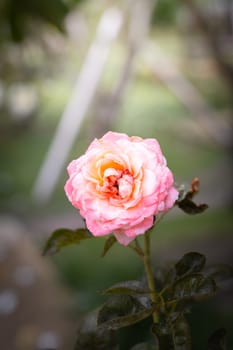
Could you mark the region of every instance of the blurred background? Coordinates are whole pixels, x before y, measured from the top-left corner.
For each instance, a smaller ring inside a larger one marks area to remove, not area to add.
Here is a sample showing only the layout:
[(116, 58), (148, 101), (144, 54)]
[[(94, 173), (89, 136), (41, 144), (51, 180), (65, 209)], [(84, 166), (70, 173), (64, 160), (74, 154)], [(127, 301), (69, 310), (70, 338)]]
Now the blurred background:
[[(232, 170), (233, 58), (233, 5), (231, 0), (82, 0), (21, 0), (0, 0), (0, 209), (0, 340), (2, 349), (21, 350), (70, 349), (74, 343), (77, 325), (84, 314), (98, 306), (104, 298), (97, 292), (121, 280), (140, 278), (143, 272), (141, 262), (129, 249), (115, 245), (108, 257), (100, 258), (105, 239), (84, 242), (82, 246), (67, 248), (52, 258), (41, 257), (42, 246), (52, 231), (60, 227), (75, 228), (83, 225), (81, 218), (65, 197), (63, 188), (67, 177), (65, 168), (69, 162), (83, 153), (94, 137), (101, 137), (108, 129), (134, 135), (157, 138), (174, 174), (177, 185), (188, 185), (195, 176), (199, 177), (202, 187), (196, 201), (208, 203), (210, 209), (199, 216), (190, 217), (176, 209), (169, 213), (153, 234), (153, 262), (155, 266), (181, 257), (187, 251), (198, 251), (206, 255), (209, 262), (232, 263)], [(195, 349), (206, 349), (207, 338), (215, 328), (227, 327), (229, 350), (233, 344), (233, 309), (232, 288), (226, 290), (219, 296), (195, 308), (190, 318)], [(133, 342), (122, 341), (122, 348), (127, 350)]]

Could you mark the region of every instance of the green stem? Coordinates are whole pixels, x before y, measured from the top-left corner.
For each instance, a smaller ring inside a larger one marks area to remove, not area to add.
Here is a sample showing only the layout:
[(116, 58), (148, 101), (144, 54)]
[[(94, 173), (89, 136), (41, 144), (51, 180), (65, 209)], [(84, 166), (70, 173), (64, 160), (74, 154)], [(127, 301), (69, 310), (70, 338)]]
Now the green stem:
[[(149, 289), (151, 293), (151, 299), (154, 304), (158, 303), (158, 298), (157, 293), (155, 287), (154, 278), (151, 266), (150, 257), (150, 231), (147, 231), (144, 236), (144, 263), (147, 279)], [(159, 319), (159, 316), (156, 310), (153, 314), (153, 319), (154, 323), (158, 323)]]

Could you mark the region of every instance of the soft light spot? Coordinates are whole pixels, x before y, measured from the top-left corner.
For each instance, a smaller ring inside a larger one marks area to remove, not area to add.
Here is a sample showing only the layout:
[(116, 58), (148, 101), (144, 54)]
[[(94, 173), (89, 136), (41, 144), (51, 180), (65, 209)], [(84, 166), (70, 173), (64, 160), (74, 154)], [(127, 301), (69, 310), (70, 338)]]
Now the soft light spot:
[(36, 279), (36, 275), (34, 269), (30, 266), (20, 266), (16, 268), (14, 274), (14, 279), (17, 284), (21, 287), (28, 287), (32, 285), (35, 281)]
[(4, 262), (6, 260), (9, 253), (9, 252), (6, 246), (2, 245), (1, 247), (0, 245), (0, 262)]
[(59, 335), (52, 331), (48, 331), (39, 335), (37, 342), (37, 349), (40, 350), (45, 350), (52, 349), (54, 350), (59, 348), (60, 344), (60, 342)]
[(8, 315), (14, 312), (19, 302), (18, 297), (15, 291), (10, 289), (7, 289), (0, 293), (0, 314), (7, 315)]

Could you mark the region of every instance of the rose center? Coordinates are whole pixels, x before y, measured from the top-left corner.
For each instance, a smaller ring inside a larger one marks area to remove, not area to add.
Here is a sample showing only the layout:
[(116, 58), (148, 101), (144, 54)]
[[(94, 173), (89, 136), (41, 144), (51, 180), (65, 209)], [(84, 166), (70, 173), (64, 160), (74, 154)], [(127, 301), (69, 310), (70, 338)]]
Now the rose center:
[(103, 192), (107, 193), (113, 197), (122, 198), (128, 197), (132, 193), (133, 187), (133, 178), (132, 176), (127, 169), (122, 171), (123, 170), (118, 170), (112, 169), (108, 168), (110, 169), (106, 169), (104, 176), (104, 181), (102, 189)]

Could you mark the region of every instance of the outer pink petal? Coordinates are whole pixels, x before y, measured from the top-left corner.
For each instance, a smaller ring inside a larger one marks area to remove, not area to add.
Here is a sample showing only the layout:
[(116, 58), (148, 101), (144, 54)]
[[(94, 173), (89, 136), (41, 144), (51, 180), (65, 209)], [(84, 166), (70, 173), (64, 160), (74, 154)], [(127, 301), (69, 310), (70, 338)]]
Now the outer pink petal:
[(72, 160), (74, 161), (71, 161), (67, 168), (68, 174), (70, 175), (74, 172), (75, 172), (77, 165), (77, 160)]
[(128, 237), (123, 233), (117, 232), (119, 233), (114, 233), (114, 235), (118, 242), (122, 245), (126, 246), (132, 241), (135, 239), (135, 235), (134, 237)]
[(148, 229), (152, 227), (153, 223), (153, 216), (149, 216), (151, 217), (144, 218), (144, 220), (140, 223), (136, 225), (131, 227), (131, 228), (125, 230), (125, 234), (129, 237), (133, 237), (132, 236), (136, 237), (137, 235), (144, 234)]
[(109, 141), (110, 143), (112, 142), (116, 142), (116, 141), (125, 139), (128, 140), (130, 139), (128, 135), (124, 133), (119, 133), (110, 131), (106, 133), (100, 140)]
[(89, 216), (84, 218), (86, 218), (86, 225), (90, 232), (95, 236), (104, 236), (111, 233), (112, 231), (107, 222), (100, 222), (99, 220), (95, 220), (95, 219)]
[(122, 230), (117, 231), (119, 232), (114, 232), (114, 234), (119, 243), (126, 246), (132, 241), (136, 238), (137, 235), (144, 234), (148, 229), (152, 227), (153, 223), (153, 216), (146, 218), (140, 223), (128, 229)]
[(158, 162), (162, 164), (164, 164), (164, 160), (165, 160), (164, 156), (163, 156), (161, 148), (157, 140), (149, 138), (150, 139), (145, 139), (143, 142), (145, 143), (147, 147), (156, 157)]
[(165, 209), (167, 210), (173, 207), (175, 202), (178, 198), (179, 192), (173, 187), (171, 187), (170, 191), (169, 191), (167, 196), (165, 200)]
[(65, 192), (70, 202), (71, 200), (72, 202), (72, 194), (73, 188), (71, 179), (69, 178), (66, 182), (66, 183), (64, 187)]

